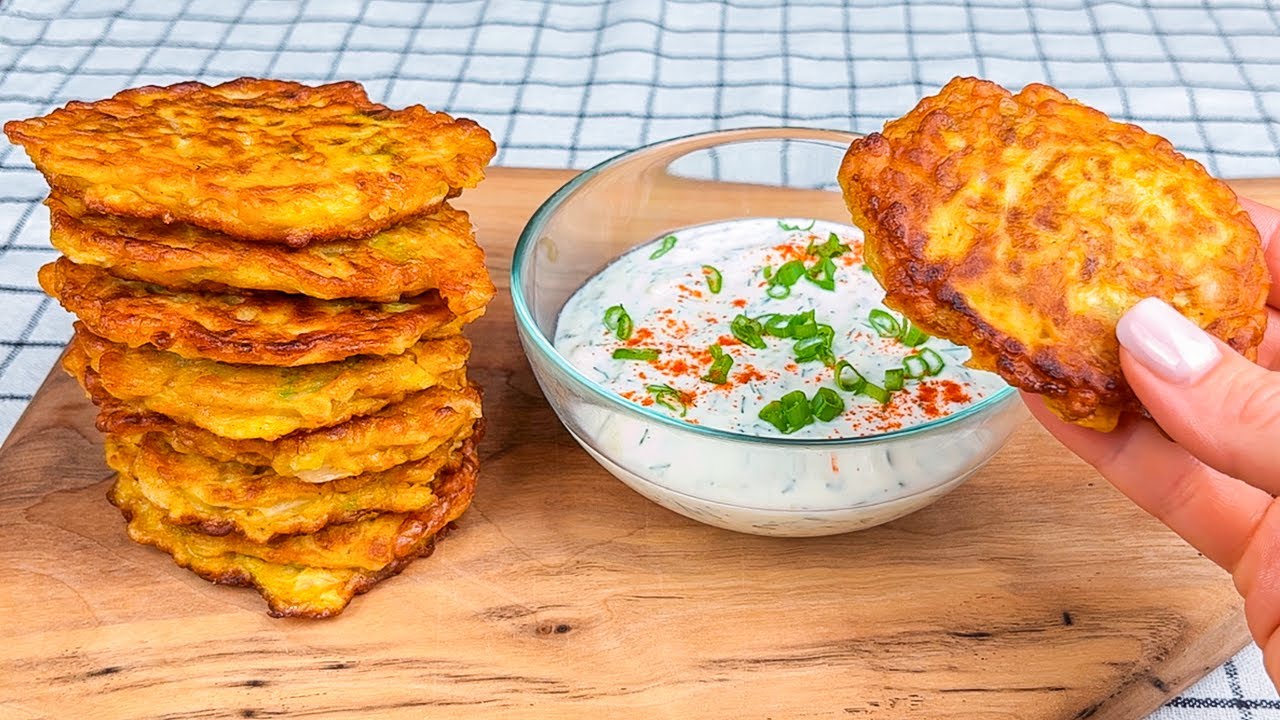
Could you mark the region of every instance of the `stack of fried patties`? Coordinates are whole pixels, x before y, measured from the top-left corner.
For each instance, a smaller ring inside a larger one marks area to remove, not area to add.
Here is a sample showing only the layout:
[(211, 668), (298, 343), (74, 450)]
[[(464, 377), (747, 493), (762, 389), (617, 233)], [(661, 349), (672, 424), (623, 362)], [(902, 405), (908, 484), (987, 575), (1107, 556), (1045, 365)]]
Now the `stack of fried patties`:
[(255, 586), (276, 615), (327, 616), (340, 612), (351, 598), (431, 551), (436, 538), (470, 503), (478, 470), (475, 448), (482, 420), (479, 389), (466, 377), (471, 344), (459, 332), (482, 314), (494, 291), (467, 215), (445, 201), (479, 182), (495, 150), (488, 133), (474, 123), (416, 107), (395, 111), (374, 103), (352, 82), (315, 87), (246, 78), (214, 87), (196, 83), (134, 89), (95, 103), (73, 103), (42, 118), (7, 123), (5, 133), (25, 148), (50, 184), (52, 242), (66, 256), (40, 269), (41, 286), (80, 319), (63, 363), (99, 407), (109, 465), (119, 473), (109, 499), (127, 516), (129, 537), (169, 552), (179, 564), (214, 582)]

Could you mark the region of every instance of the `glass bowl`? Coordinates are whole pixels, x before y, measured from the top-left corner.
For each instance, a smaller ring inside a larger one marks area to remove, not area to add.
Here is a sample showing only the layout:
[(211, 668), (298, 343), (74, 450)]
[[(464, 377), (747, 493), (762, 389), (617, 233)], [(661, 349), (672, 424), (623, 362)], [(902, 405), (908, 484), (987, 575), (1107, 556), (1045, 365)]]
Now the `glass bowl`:
[(811, 217), (849, 225), (850, 220), (835, 179), (843, 155), (856, 135), (836, 131), (794, 128), (752, 128), (695, 135), (658, 143), (619, 155), (575, 177), (546, 201), (527, 223), (514, 251), (511, 280), (517, 331), (535, 376), (552, 408), (577, 442), (608, 471), (637, 492), (668, 509), (713, 526), (761, 535), (808, 536), (842, 533), (878, 525), (924, 507), (960, 485), (997, 452), (1024, 416), (1016, 393), (1007, 386), (949, 416), (893, 432), (855, 438), (823, 440), (751, 436), (692, 425), (630, 402), (594, 383), (553, 348), (557, 318), (567, 299), (586, 281), (619, 255), (668, 231), (718, 221), (748, 217)]

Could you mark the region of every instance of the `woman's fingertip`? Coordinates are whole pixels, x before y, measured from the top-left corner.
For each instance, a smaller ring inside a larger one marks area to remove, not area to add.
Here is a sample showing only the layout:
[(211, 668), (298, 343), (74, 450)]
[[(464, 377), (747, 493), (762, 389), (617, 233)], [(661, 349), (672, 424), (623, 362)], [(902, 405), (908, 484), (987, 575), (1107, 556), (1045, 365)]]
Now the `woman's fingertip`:
[(1280, 210), (1244, 197), (1239, 197), (1240, 204), (1249, 215), (1259, 234), (1262, 248), (1265, 251), (1280, 232)]
[(1181, 385), (1192, 384), (1209, 372), (1222, 359), (1222, 353), (1210, 336), (1172, 307), (1157, 298), (1148, 298), (1141, 301), (1122, 316), (1116, 328), (1116, 335), (1120, 343), (1144, 367), (1168, 382)]

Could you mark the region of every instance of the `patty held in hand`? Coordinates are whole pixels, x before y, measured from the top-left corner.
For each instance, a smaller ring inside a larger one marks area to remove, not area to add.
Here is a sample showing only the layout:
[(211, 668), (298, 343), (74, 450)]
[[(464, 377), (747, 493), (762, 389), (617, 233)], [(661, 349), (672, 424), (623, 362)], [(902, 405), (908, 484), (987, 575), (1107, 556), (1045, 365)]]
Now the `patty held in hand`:
[(853, 220), (866, 233), (865, 262), (887, 293), (886, 303), (927, 331), (972, 349), (971, 366), (999, 373), (1009, 384), (1043, 396), (1051, 410), (1066, 421), (1105, 431), (1113, 429), (1122, 414), (1144, 410), (1122, 376), (1114, 327), (1122, 314), (1145, 297), (1160, 297), (1203, 328), (1252, 360), (1266, 325), (1264, 303), (1270, 285), (1258, 234), (1230, 188), (1173, 149), (1169, 142), (1135, 126), (1116, 122), (1044, 85), (1031, 85), (1015, 95), (988, 81), (959, 77), (903, 117), (852, 143), (838, 175)]
[(93, 103), (73, 101), (45, 116), (6, 123), (3, 129), (12, 142), (22, 145), (54, 190), (79, 199), (93, 212), (192, 224), (248, 240), (300, 247), (314, 241), (366, 237), (440, 206), (446, 199), (478, 184), (496, 149), (487, 131), (472, 121), (426, 110), (420, 104), (398, 111), (370, 101), (360, 84), (344, 81), (315, 87), (275, 80), (242, 78), (213, 87), (197, 82), (135, 88)]

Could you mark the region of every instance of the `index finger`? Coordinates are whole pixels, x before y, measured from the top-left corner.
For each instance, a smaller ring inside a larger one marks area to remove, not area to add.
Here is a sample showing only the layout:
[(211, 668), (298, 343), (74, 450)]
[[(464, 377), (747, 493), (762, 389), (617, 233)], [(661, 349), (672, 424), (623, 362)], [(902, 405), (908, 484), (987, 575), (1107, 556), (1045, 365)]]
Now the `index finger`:
[(1239, 201), (1258, 230), (1264, 250), (1264, 257), (1272, 278), (1272, 283), (1267, 302), (1271, 307), (1280, 308), (1280, 282), (1276, 282), (1280, 275), (1280, 215), (1280, 210), (1240, 196)]
[(1023, 393), (1028, 408), (1038, 421), (1059, 441), (1091, 465), (1114, 486), (1140, 507), (1162, 522), (1212, 561), (1229, 571), (1234, 571), (1273, 499), (1268, 493), (1206, 466), (1181, 447), (1164, 437), (1152, 422), (1129, 418), (1111, 433), (1103, 433), (1066, 423), (1054, 416), (1039, 398)]

